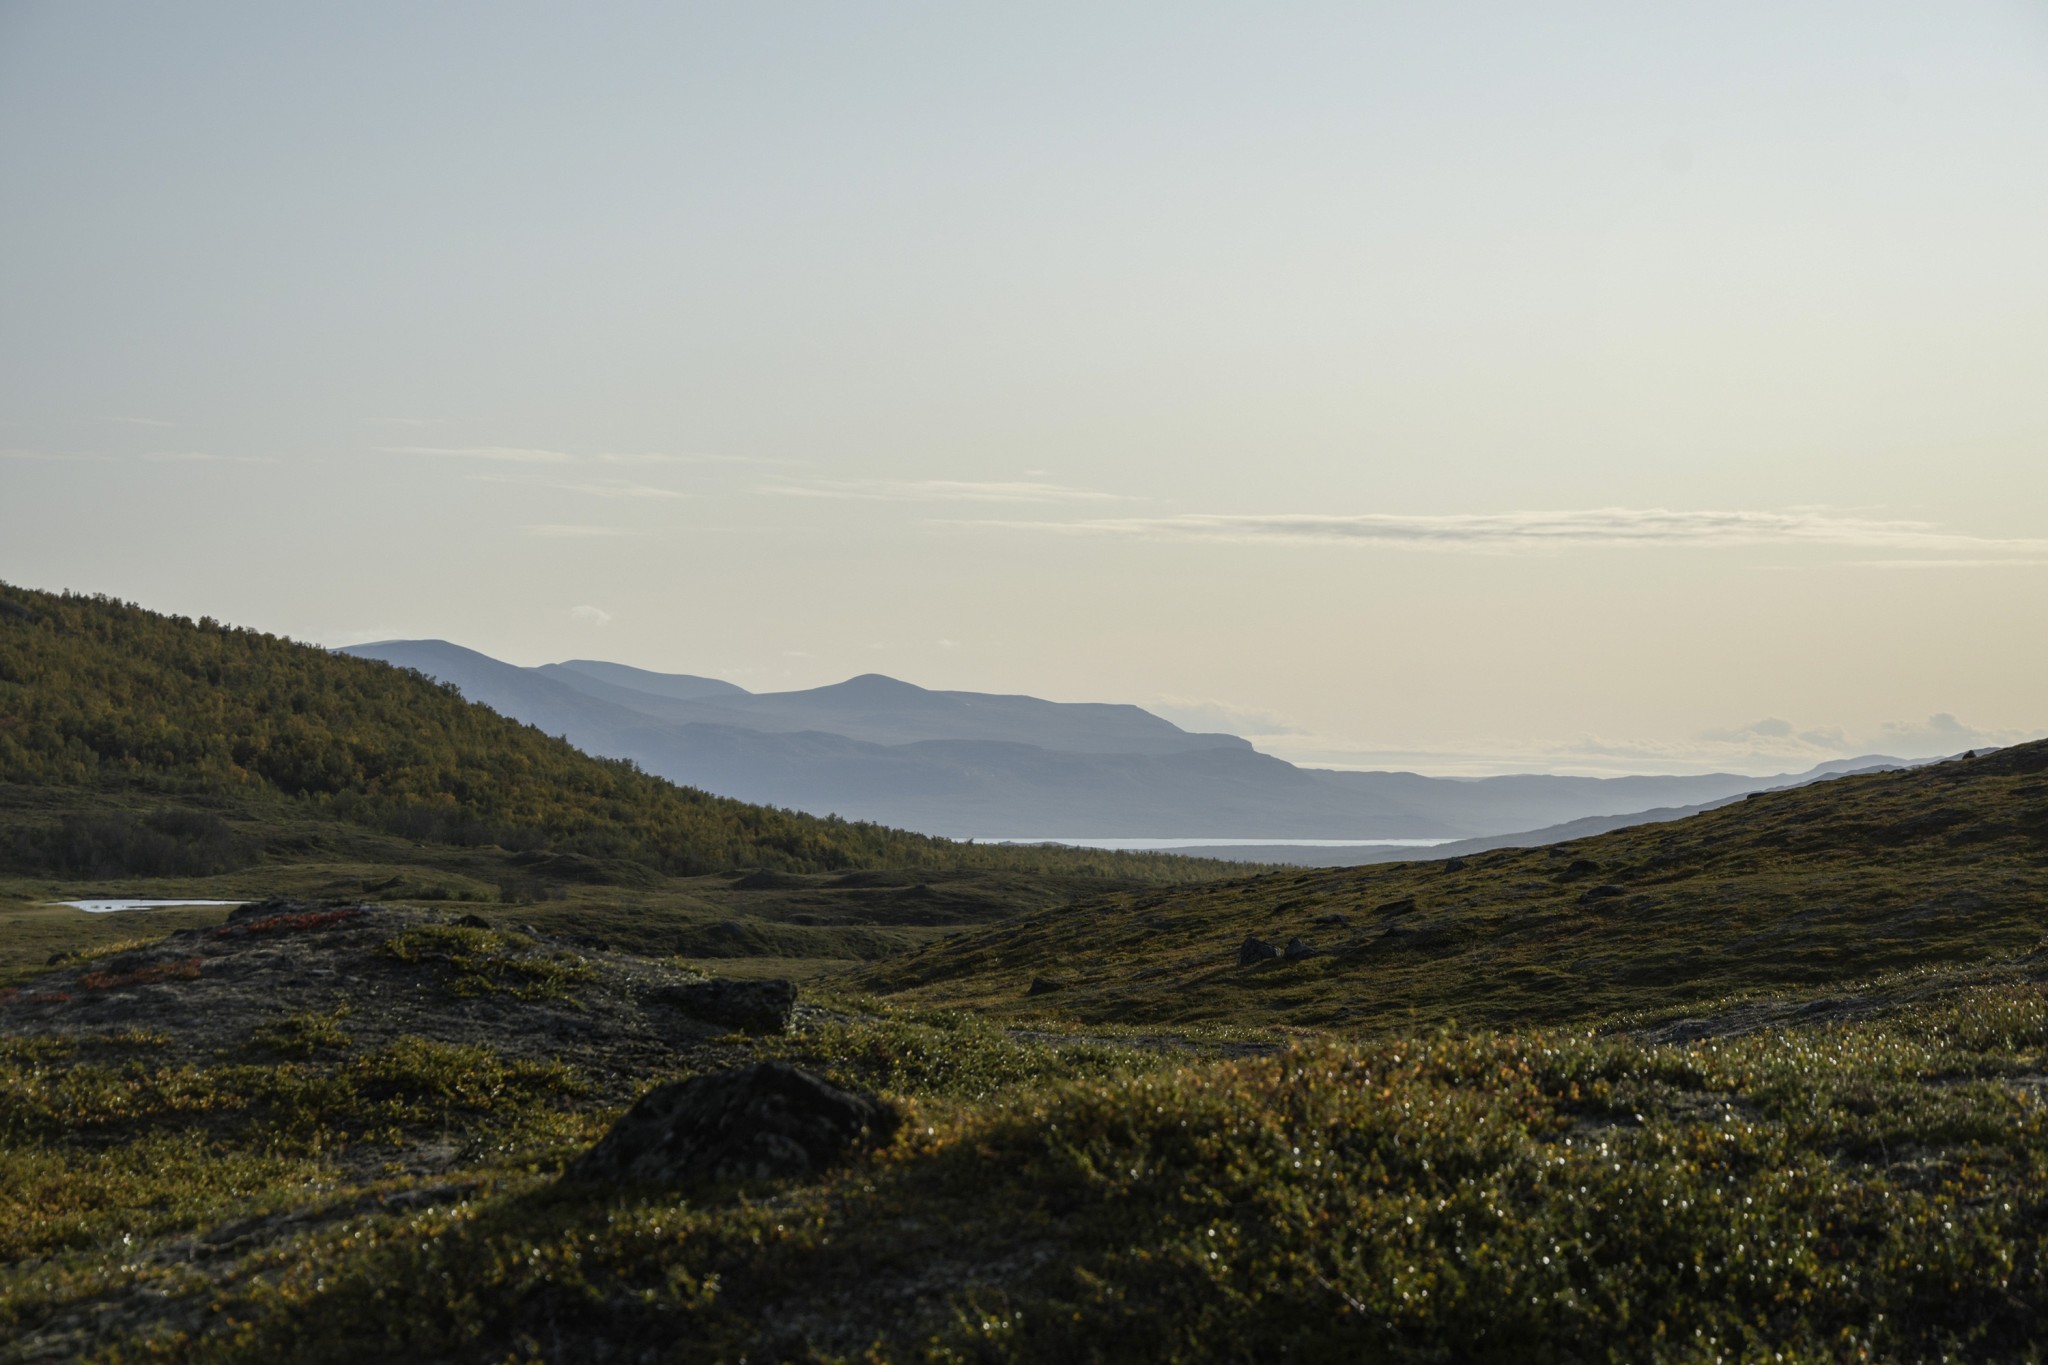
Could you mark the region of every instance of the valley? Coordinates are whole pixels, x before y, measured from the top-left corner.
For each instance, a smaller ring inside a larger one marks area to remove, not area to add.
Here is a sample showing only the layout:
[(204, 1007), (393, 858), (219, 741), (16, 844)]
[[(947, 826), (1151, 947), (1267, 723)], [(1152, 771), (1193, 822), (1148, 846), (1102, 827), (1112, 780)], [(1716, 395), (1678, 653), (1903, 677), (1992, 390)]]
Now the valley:
[[(1526, 847), (1451, 843), (1360, 867), (1267, 866), (1117, 850), (971, 845), (709, 797), (582, 753), (409, 673), (105, 602), (7, 589), (0, 654), (0, 1361), (993, 1360), (2019, 1359), (2048, 1305), (2048, 743), (1792, 786)], [(705, 1079), (791, 1074), (859, 1099), (888, 1129), (801, 1172), (642, 1180), (575, 1176), (646, 1097)], [(92, 913), (52, 902), (119, 898), (236, 901)]]

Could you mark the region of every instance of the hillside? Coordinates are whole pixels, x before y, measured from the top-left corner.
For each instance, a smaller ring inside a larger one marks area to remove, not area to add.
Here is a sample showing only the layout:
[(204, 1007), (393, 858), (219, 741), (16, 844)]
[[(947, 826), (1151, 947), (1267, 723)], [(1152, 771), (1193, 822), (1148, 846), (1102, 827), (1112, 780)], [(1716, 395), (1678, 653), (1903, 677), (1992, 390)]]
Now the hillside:
[(0, 871), (96, 876), (209, 874), (261, 861), (303, 859), (307, 825), (372, 831), (407, 843), (550, 854), (575, 860), (569, 880), (622, 880), (753, 866), (799, 871), (884, 867), (986, 867), (1139, 877), (1190, 877), (1214, 870), (1186, 860), (966, 847), (886, 828), (767, 808), (674, 785), (622, 761), (596, 759), (414, 673), (211, 621), (168, 617), (105, 598), (49, 594), (0, 584)]
[[(1096, 1021), (1253, 1021), (1371, 1029), (1441, 1020), (1491, 1025), (1681, 1007), (1704, 997), (1792, 988), (2031, 947), (2048, 931), (2048, 741), (1903, 772), (1870, 774), (1760, 795), (1691, 817), (1540, 848), (1495, 851), (1459, 860), (1269, 874), (1190, 888), (1109, 896), (1075, 908), (1035, 914), (871, 968), (865, 985), (923, 1002)], [(1298, 937), (1310, 955), (1239, 964), (1247, 935), (1282, 949)]]

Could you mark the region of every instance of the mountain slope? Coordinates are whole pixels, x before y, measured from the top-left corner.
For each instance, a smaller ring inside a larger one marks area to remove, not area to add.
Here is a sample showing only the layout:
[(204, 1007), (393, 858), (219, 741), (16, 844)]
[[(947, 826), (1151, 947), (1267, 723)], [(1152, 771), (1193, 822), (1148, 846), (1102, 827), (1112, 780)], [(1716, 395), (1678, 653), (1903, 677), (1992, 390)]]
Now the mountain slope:
[(746, 690), (727, 681), (692, 675), (664, 674), (603, 661), (578, 659), (545, 666), (541, 671), (569, 673), (617, 687), (676, 700), (694, 700), (708, 697), (746, 695)]
[[(2034, 947), (2048, 930), (2048, 741), (1912, 770), (1856, 776), (1757, 796), (1675, 822), (1644, 825), (1548, 848), (1501, 850), (1461, 860), (1266, 875), (1177, 891), (1109, 897), (1065, 912), (1035, 914), (870, 969), (864, 984), (926, 1002), (1018, 1011), (1052, 1009), (1080, 1020), (1273, 1022), (1370, 1027), (1454, 1017), (1464, 1023), (1559, 1019), (1601, 1012), (1666, 1009), (1712, 995), (1796, 987)], [(1279, 948), (1299, 937), (1313, 955), (1239, 964), (1248, 934)], [(1035, 977), (1056, 978), (1065, 990), (1025, 996)]]
[[(218, 865), (245, 833), (229, 824), (268, 813), (357, 825), (424, 841), (572, 854), (680, 874), (751, 865), (806, 870), (885, 866), (1080, 867), (1089, 859), (1014, 857), (1020, 851), (964, 848), (915, 834), (766, 808), (673, 785), (623, 762), (597, 759), (414, 673), (218, 623), (163, 616), (105, 598), (49, 594), (0, 585), (0, 861), (19, 869), (66, 866), (82, 841), (117, 839), (144, 849), (220, 843)], [(588, 699), (552, 680), (509, 669), (501, 699), (509, 705)], [(157, 802), (156, 813), (114, 829), (99, 817), (115, 796)], [(1200, 875), (1190, 863), (1166, 875)]]

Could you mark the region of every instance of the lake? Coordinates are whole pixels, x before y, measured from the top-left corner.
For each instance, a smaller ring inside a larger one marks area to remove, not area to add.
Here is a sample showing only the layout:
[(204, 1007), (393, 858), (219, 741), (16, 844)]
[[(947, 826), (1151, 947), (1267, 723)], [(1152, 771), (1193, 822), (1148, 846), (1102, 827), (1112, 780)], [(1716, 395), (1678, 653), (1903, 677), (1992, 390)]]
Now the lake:
[(1189, 838), (1157, 838), (1135, 837), (1101, 838), (1067, 836), (1055, 837), (998, 836), (975, 838), (974, 842), (986, 844), (1053, 844), (1111, 851), (1159, 851), (1203, 847), (1295, 847), (1340, 848), (1381, 847), (1428, 848), (1456, 842), (1455, 838), (1370, 838), (1348, 839), (1211, 837)]
[(247, 902), (231, 900), (192, 899), (91, 899), (47, 904), (77, 909), (89, 913), (104, 913), (140, 909), (186, 907), (239, 906)]

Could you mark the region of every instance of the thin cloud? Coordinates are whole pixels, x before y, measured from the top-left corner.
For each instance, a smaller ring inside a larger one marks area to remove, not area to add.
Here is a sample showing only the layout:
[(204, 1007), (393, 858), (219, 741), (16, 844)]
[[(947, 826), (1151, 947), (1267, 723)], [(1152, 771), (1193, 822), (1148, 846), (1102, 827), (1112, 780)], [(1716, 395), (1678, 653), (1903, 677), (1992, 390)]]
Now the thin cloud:
[(1599, 509), (1444, 515), (1192, 515), (1153, 518), (1109, 518), (1067, 522), (979, 521), (975, 526), (1061, 534), (1246, 543), (1326, 543), (1494, 553), (1595, 546), (1721, 546), (1805, 544), (1930, 551), (1971, 551), (1980, 556), (2048, 553), (2048, 540), (1987, 538), (1943, 532), (1933, 523), (1835, 515), (1814, 511), (1674, 511), (1667, 509)]
[(779, 460), (727, 454), (683, 453), (602, 453), (586, 457), (594, 463), (627, 464), (735, 464), (741, 465), (768, 464), (785, 465), (803, 463), (798, 461)]
[(151, 463), (210, 463), (265, 464), (275, 463), (274, 458), (265, 456), (227, 455), (203, 451), (152, 451), (143, 453), (136, 458)]
[(941, 502), (948, 501), (1045, 503), (1122, 500), (1118, 496), (1051, 483), (1031, 481), (886, 480), (823, 480), (762, 486), (758, 491), (781, 496), (842, 500), (894, 502)]
[(683, 491), (642, 484), (610, 483), (604, 484), (582, 483), (549, 483), (541, 486), (598, 497), (621, 499), (680, 499), (692, 496)]
[(577, 457), (564, 452), (544, 449), (497, 446), (440, 447), (420, 446), (377, 446), (376, 450), (381, 453), (520, 463), (564, 463), (574, 461)]
[(1960, 569), (2034, 567), (2048, 566), (2048, 558), (2015, 557), (2011, 558), (1891, 559), (1865, 560), (1851, 561), (1851, 567), (1887, 569)]
[(681, 499), (692, 496), (683, 491), (641, 484), (619, 482), (597, 483), (522, 478), (504, 475), (485, 474), (473, 476), (477, 481), (512, 485), (615, 499)]
[(574, 621), (600, 628), (608, 625), (614, 619), (609, 612), (590, 604), (582, 604), (571, 608), (569, 614)]
[(499, 446), (443, 446), (381, 445), (372, 448), (378, 453), (527, 464), (723, 464), (788, 463), (777, 461), (756, 461), (748, 457), (733, 455), (653, 452), (631, 453), (610, 452), (585, 454), (546, 448)]
[(624, 528), (579, 524), (551, 524), (528, 524), (521, 529), (525, 535), (549, 539), (604, 538), (629, 536), (637, 533)]

